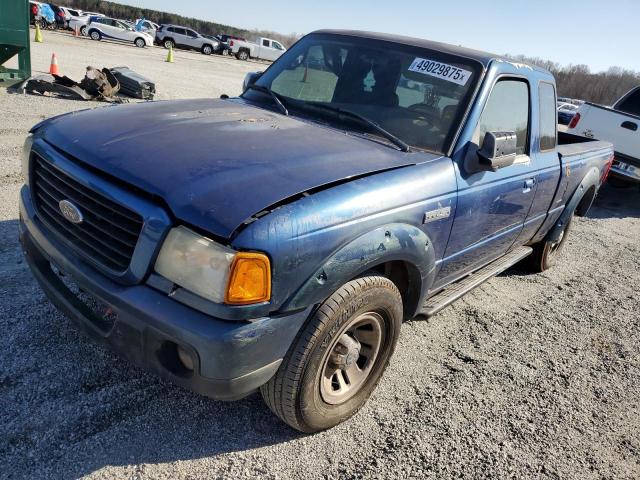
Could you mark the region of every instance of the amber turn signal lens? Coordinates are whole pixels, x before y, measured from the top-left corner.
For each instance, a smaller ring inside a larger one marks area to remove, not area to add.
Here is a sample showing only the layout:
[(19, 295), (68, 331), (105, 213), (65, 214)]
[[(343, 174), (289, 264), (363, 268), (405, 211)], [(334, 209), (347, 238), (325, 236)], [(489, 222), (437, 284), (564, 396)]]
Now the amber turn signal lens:
[(271, 292), (271, 282), (270, 263), (268, 258), (265, 254), (246, 252), (238, 252), (235, 257), (232, 265), (225, 299), (225, 303), (239, 305), (257, 303), (269, 301)]

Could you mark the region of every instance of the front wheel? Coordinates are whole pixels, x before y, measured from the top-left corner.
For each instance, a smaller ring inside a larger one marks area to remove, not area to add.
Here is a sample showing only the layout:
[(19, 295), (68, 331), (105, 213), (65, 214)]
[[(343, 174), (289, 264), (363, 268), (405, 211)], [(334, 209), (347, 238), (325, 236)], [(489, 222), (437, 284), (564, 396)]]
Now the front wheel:
[(348, 419), (362, 407), (378, 383), (395, 348), (400, 331), (403, 310), (401, 296), (393, 281), (381, 276), (367, 276), (350, 281), (328, 298), (309, 319), (294, 342), (274, 377), (260, 388), (264, 401), (279, 418), (295, 429), (309, 433), (330, 428)]
[(82, 26), (80, 29), (80, 34), (83, 36), (87, 36), (87, 26)]
[(171, 49), (175, 47), (175, 45), (173, 41), (171, 40), (165, 40), (163, 43), (164, 48), (167, 49)]
[(144, 48), (146, 45), (146, 43), (144, 39), (142, 38), (137, 38), (134, 43), (135, 43), (136, 46), (140, 48)]

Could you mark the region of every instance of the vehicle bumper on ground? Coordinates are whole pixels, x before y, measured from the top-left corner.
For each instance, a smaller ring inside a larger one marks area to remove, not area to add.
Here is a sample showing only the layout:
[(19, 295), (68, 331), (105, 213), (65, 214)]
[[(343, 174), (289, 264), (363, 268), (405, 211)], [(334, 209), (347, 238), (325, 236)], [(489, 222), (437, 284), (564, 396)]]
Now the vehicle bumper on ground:
[[(21, 189), (19, 235), (24, 254), (34, 276), (52, 302), (92, 337), (109, 346), (133, 363), (158, 374), (174, 383), (215, 399), (224, 400), (235, 400), (252, 393), (275, 374), (285, 354), (308, 315), (310, 308), (287, 315), (267, 317), (237, 322), (220, 320), (192, 309), (170, 298), (165, 294), (146, 285), (124, 286), (109, 279), (83, 262), (64, 254), (65, 250), (39, 220), (32, 204), (28, 186)], [(98, 318), (68, 287), (56, 271), (62, 272), (83, 291), (111, 309), (109, 320)], [(187, 369), (178, 354), (178, 347), (189, 355), (194, 369)]]

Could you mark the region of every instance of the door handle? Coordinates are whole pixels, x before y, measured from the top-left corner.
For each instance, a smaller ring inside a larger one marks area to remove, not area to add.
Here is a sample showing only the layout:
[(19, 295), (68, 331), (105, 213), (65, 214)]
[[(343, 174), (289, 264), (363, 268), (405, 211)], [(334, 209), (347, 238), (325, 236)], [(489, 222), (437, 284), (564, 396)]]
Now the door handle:
[(529, 178), (531, 179), (526, 179), (524, 182), (524, 187), (523, 191), (524, 193), (528, 193), (535, 185), (535, 179), (533, 178)]
[(638, 129), (638, 124), (630, 121), (626, 121), (621, 124), (621, 127), (632, 131), (637, 131)]

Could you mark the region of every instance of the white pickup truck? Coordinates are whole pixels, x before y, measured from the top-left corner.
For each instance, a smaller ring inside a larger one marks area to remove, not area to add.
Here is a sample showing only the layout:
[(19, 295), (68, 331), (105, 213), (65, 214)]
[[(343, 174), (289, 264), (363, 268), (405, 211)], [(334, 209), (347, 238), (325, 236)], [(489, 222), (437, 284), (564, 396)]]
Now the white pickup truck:
[(255, 42), (251, 42), (234, 39), (230, 40), (229, 43), (233, 54), (240, 60), (247, 60), (251, 58), (274, 61), (282, 55), (286, 50), (282, 44), (274, 40), (263, 37), (258, 37)]
[(640, 184), (640, 85), (623, 96), (611, 107), (602, 106), (587, 102), (580, 107), (568, 126), (568, 132), (579, 136), (612, 142), (615, 149), (615, 159), (611, 169), (611, 175), (609, 180), (613, 185), (624, 186), (632, 184)]

